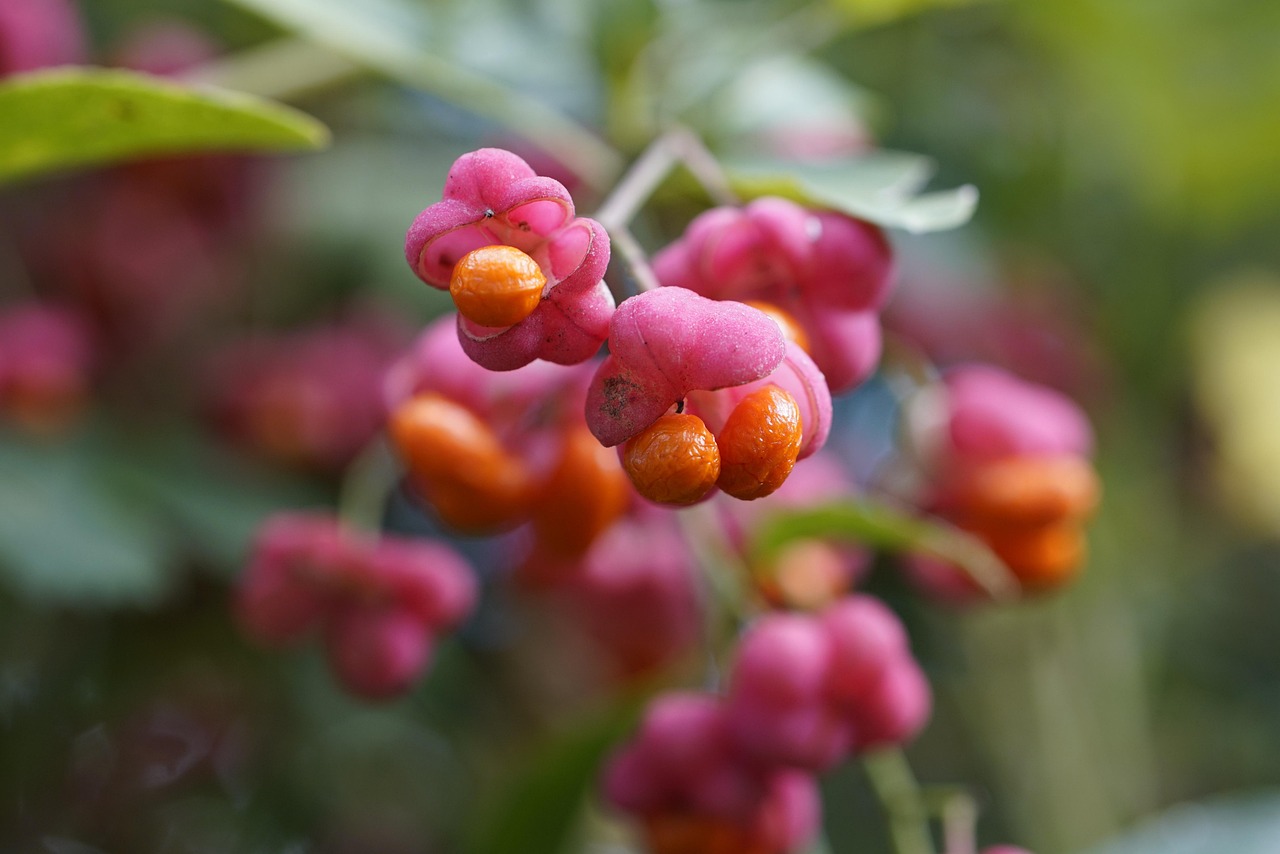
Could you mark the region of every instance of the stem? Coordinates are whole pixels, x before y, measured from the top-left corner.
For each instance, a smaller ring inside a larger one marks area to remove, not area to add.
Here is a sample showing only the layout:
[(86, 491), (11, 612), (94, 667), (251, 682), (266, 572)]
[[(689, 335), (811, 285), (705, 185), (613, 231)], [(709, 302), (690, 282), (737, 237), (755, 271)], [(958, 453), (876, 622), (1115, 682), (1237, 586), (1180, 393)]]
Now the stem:
[(596, 212), (595, 219), (611, 234), (628, 226), (645, 203), (667, 177), (678, 161), (670, 134), (664, 134), (653, 141), (627, 171)]
[(943, 829), (944, 854), (976, 854), (976, 829), (979, 811), (976, 801), (967, 790), (953, 790), (946, 792), (939, 811)]
[[(649, 263), (645, 252), (629, 229), (624, 226), (619, 226), (611, 231), (612, 243), (620, 252), (627, 264), (637, 290), (641, 293), (655, 289), (660, 285)], [(615, 298), (625, 295), (615, 295)], [(621, 297), (616, 300), (621, 303)]]
[(365, 67), (324, 48), (298, 38), (287, 37), (259, 45), (199, 66), (183, 75), (183, 81), (194, 85), (213, 86), (278, 100), (296, 100), (367, 74)]
[(385, 441), (380, 437), (370, 442), (350, 464), (344, 474), (338, 500), (338, 515), (341, 522), (350, 529), (375, 533), (381, 530), (383, 514), (387, 497), (391, 491), (399, 474)]
[(888, 816), (891, 840), (895, 854), (934, 854), (935, 850), (928, 823), (928, 815), (920, 787), (902, 751), (897, 748), (887, 748), (863, 755), (864, 769), (881, 804)]
[(740, 201), (732, 189), (728, 177), (715, 157), (693, 132), (681, 126), (673, 126), (653, 141), (640, 155), (597, 211), (595, 218), (611, 233), (627, 226), (677, 165), (683, 165), (708, 194), (716, 204), (733, 205)]
[(713, 654), (726, 648), (737, 636), (739, 629), (749, 616), (748, 591), (744, 582), (747, 572), (741, 560), (717, 532), (721, 532), (720, 520), (714, 518), (712, 507), (701, 506), (684, 510), (676, 515), (685, 539), (698, 565), (702, 570), (715, 607), (708, 609), (709, 634), (713, 642)]
[(718, 159), (710, 152), (699, 137), (687, 128), (677, 127), (670, 132), (679, 160), (707, 191), (712, 200), (718, 205), (739, 205), (742, 199), (733, 191), (728, 175), (721, 166)]

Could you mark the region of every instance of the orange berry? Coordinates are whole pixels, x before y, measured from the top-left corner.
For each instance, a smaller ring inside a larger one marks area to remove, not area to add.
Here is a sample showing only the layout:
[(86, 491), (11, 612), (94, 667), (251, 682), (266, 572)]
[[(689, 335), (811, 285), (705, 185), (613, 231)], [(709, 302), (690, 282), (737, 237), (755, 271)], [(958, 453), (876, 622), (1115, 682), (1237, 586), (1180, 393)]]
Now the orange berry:
[(809, 352), (809, 339), (804, 329), (792, 315), (775, 304), (762, 301), (747, 301), (745, 304), (757, 309), (769, 316), (780, 328), (785, 338), (794, 342), (804, 350)]
[(489, 327), (507, 327), (518, 323), (530, 315), (539, 304), (547, 279), (534, 259), (517, 248), (504, 245), (492, 245), (473, 250), (456, 263), (451, 276), (449, 290), (455, 305), (460, 313), (477, 324)]
[(848, 591), (851, 580), (849, 560), (835, 544), (814, 538), (800, 538), (783, 547), (772, 561), (756, 570), (760, 592), (772, 605), (805, 610), (817, 610), (836, 601)]
[(683, 814), (659, 814), (648, 819), (645, 826), (647, 847), (651, 854), (771, 854), (767, 847), (742, 828), (726, 820), (707, 815)]
[(540, 546), (555, 556), (574, 557), (583, 554), (597, 537), (625, 512), (630, 496), (630, 488), (615, 451), (602, 446), (585, 426), (581, 425), (567, 430), (559, 460), (542, 488), (534, 506), (533, 525)]
[(1086, 545), (1083, 529), (1073, 520), (1025, 527), (1003, 527), (975, 532), (988, 542), (992, 549), (1005, 563), (1027, 590), (1044, 589), (1058, 585), (1072, 578), (1085, 560)]
[(713, 488), (720, 473), (721, 461), (715, 438), (702, 421), (691, 413), (666, 414), (625, 444), (623, 452), (623, 467), (638, 492), (650, 500), (661, 504), (688, 505), (698, 502)]
[(723, 491), (739, 499), (750, 500), (766, 496), (778, 489), (790, 474), (797, 460), (802, 441), (802, 425), (798, 404), (788, 392), (774, 385), (768, 385), (744, 397), (729, 415), (717, 438), (721, 460), (718, 484)]
[(463, 406), (436, 394), (421, 394), (401, 405), (390, 418), (390, 435), (409, 471), (410, 481), (433, 505), (442, 519), (452, 527), (465, 531), (483, 531), (517, 523), (527, 516), (533, 485), (532, 478), (522, 461), (508, 454), (488, 425)]
[(1041, 524), (1068, 518), (1084, 518), (1090, 514), (1099, 500), (1100, 484), (1096, 473), (1087, 460), (1072, 456), (1057, 457), (1015, 457), (982, 464), (968, 473), (957, 497), (964, 513), (975, 518), (979, 524)]

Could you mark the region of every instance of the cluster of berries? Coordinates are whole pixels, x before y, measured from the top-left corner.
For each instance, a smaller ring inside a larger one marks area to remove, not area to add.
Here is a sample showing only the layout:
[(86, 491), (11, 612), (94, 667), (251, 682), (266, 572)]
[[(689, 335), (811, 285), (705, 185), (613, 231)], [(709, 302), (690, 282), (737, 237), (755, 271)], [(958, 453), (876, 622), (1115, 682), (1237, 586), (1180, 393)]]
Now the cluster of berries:
[(403, 693), (429, 666), (436, 638), (457, 626), (473, 609), (477, 596), (475, 578), (468, 564), (449, 547), (420, 539), (404, 539), (387, 536), (371, 541), (343, 528), (334, 518), (324, 515), (285, 514), (269, 518), (260, 531), (238, 592), (237, 612), (245, 632), (263, 644), (276, 647), (294, 646), (318, 632), (322, 634), (330, 665), (338, 679), (353, 694), (370, 699), (383, 699)]
[[(997, 368), (972, 366), (950, 370), (938, 385), (925, 390), (910, 406), (907, 419), (927, 482), (920, 507), (948, 519), (986, 542), (1009, 569), (1024, 592), (1035, 592), (1057, 587), (1072, 577), (1084, 561), (1085, 543), (1084, 524), (1098, 503), (1100, 486), (1089, 459), (1093, 436), (1088, 422), (1075, 403), (1053, 389), (1025, 382)], [(925, 590), (961, 602), (982, 596), (981, 591), (968, 576), (947, 563), (931, 557), (912, 556), (907, 569)]]
[(782, 199), (763, 199), (743, 209), (719, 208), (694, 220), (684, 238), (659, 255), (654, 268), (664, 286), (616, 305), (602, 278), (609, 259), (609, 237), (599, 223), (576, 215), (571, 197), (557, 181), (537, 176), (523, 160), (505, 150), (485, 149), (461, 157), (450, 170), (441, 201), (425, 209), (410, 227), (405, 254), (415, 273), (430, 285), (449, 291), (457, 308), (457, 332), (462, 350), (482, 367), (502, 371), (517, 369), (539, 359), (567, 366), (587, 362), (608, 339), (609, 355), (595, 368), (585, 402), (586, 424), (604, 447), (621, 446), (625, 469), (640, 495), (658, 503), (681, 506), (701, 501), (717, 489), (746, 500), (772, 494), (786, 479), (797, 462), (822, 448), (831, 424), (831, 388), (851, 389), (874, 368), (880, 345), (876, 312), (887, 293), (893, 269), (888, 243), (876, 227), (839, 214), (811, 212)]
[(820, 818), (813, 774), (825, 771), (850, 754), (907, 741), (921, 729), (932, 707), (928, 684), (909, 651), (905, 631), (894, 614), (874, 598), (855, 595), (815, 615), (774, 614), (761, 618), (742, 638), (726, 696), (679, 694), (663, 696), (650, 707), (635, 739), (616, 754), (605, 773), (605, 792), (615, 806), (641, 819), (654, 854), (674, 854), (685, 851), (757, 851), (768, 854), (798, 851), (811, 839)]

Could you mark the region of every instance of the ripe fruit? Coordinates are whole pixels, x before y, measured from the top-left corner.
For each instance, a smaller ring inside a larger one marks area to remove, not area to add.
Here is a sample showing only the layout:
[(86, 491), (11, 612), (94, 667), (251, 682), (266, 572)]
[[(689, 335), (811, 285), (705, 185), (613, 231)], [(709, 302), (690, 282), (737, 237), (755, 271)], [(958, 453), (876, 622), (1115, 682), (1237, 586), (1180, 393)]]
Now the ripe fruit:
[(488, 327), (506, 327), (514, 325), (528, 317), (538, 307), (547, 279), (535, 260), (514, 246), (492, 245), (473, 250), (456, 263), (451, 276), (449, 290), (458, 311), (473, 322)]
[(440, 395), (428, 393), (416, 396), (399, 407), (392, 416), (390, 427), (391, 438), (408, 468), (411, 483), (431, 502), (442, 519), (455, 529), (470, 532), (512, 525), (526, 515), (533, 491), (533, 477), (520, 460), (507, 452), (489, 427), (468, 409)]
[(716, 484), (721, 470), (721, 459), (715, 438), (698, 417), (688, 413), (666, 414), (624, 444), (623, 466), (638, 492), (650, 500), (661, 504), (691, 505), (705, 497)]
[(771, 318), (779, 327), (786, 339), (793, 341), (808, 353), (810, 349), (809, 337), (805, 330), (793, 316), (772, 302), (749, 300), (745, 304), (757, 309)]
[(797, 460), (802, 441), (802, 426), (799, 408), (795, 400), (789, 393), (774, 385), (768, 385), (746, 396), (730, 414), (717, 439), (721, 462), (721, 468), (717, 483), (723, 491), (736, 498), (750, 500), (766, 496), (778, 489), (790, 474)]
[(559, 460), (545, 483), (533, 508), (533, 526), (540, 546), (557, 557), (575, 557), (582, 555), (602, 532), (609, 528), (626, 510), (630, 494), (626, 478), (614, 451), (603, 447), (583, 425), (569, 430), (565, 436)]

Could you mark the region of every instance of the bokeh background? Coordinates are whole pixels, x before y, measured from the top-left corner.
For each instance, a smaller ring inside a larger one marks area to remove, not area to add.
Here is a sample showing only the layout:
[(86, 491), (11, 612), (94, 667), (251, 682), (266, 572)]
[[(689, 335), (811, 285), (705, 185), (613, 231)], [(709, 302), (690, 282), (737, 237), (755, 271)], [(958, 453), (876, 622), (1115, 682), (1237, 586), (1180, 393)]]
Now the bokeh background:
[[(340, 3), (335, 0), (85, 0), (89, 60), (147, 66), (278, 98), (317, 116), (334, 131), (328, 151), (287, 158), (214, 158), (40, 178), (0, 189), (0, 294), (9, 306), (36, 295), (86, 307), (95, 330), (84, 394), (53, 424), (11, 419), (0, 442), (0, 850), (53, 852), (554, 851), (561, 831), (536, 796), (591, 775), (581, 744), (561, 737), (597, 709), (529, 685), (555, 676), (531, 627), (511, 624), (499, 602), (442, 651), (432, 676), (403, 701), (369, 707), (336, 690), (318, 653), (268, 654), (243, 641), (228, 615), (229, 591), (256, 523), (272, 509), (345, 501), (342, 472), (377, 426), (377, 373), (448, 300), (420, 285), (401, 260), (404, 228), (437, 194), (451, 160), (480, 144), (507, 145), (572, 184), (581, 210), (591, 212), (609, 173), (673, 120), (693, 128), (718, 155), (808, 158), (886, 149), (925, 153), (938, 168), (933, 187), (978, 186), (982, 198), (970, 224), (941, 234), (894, 234), (904, 273), (885, 317), (891, 339), (942, 364), (981, 358), (1064, 390), (1088, 408), (1096, 427), (1105, 502), (1091, 529), (1092, 560), (1071, 588), (1027, 604), (955, 612), (917, 599), (886, 570), (870, 583), (903, 613), (939, 697), (933, 723), (908, 753), (921, 780), (970, 787), (982, 809), (982, 838), (1015, 840), (1042, 854), (1280, 851), (1280, 669), (1274, 616), (1280, 594), (1280, 406), (1275, 388), (1280, 342), (1280, 6), (1243, 0), (1041, 0), (1037, 2), (586, 0)], [(884, 851), (884, 822), (856, 765), (826, 781), (830, 851)], [(637, 229), (647, 242), (668, 238), (706, 200), (676, 180)], [(851, 445), (883, 443), (893, 400), (876, 381), (850, 404)], [(597, 811), (568, 850), (623, 851)], [(596, 130), (608, 146), (585, 152), (538, 108)], [(397, 493), (385, 512), (390, 527), (417, 531), (425, 524)], [(463, 545), (482, 564), (496, 547), (476, 540)], [(364, 61), (370, 45), (386, 47), (380, 68)], [(319, 435), (295, 431), (299, 411)], [(194, 29), (149, 31), (160, 20)]]

